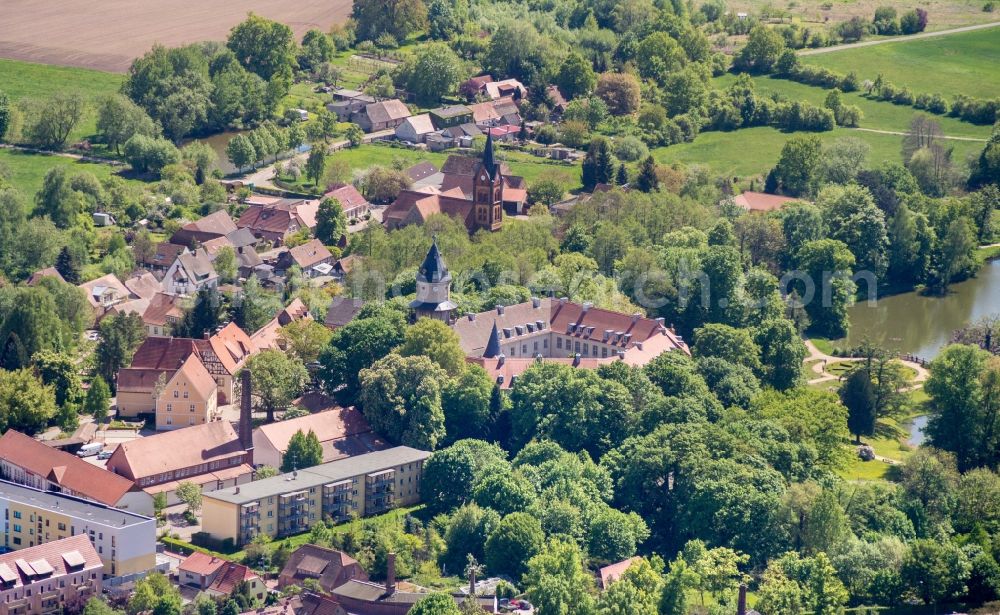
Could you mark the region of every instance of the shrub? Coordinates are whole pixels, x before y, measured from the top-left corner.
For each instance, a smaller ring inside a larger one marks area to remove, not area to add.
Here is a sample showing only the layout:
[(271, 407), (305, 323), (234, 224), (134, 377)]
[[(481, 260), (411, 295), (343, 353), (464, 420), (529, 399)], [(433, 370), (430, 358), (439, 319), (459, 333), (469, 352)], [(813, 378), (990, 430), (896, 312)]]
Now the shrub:
[(949, 106), (947, 101), (942, 94), (936, 93), (931, 96), (926, 109), (931, 112), (937, 114), (945, 114), (949, 111)]
[(853, 105), (843, 105), (835, 112), (835, 117), (837, 125), (848, 127), (857, 127), (863, 117), (863, 113), (859, 106)]
[(896, 104), (905, 105), (913, 105), (914, 101), (914, 94), (906, 87), (904, 87), (898, 91), (893, 98), (892, 102)]
[(857, 75), (853, 70), (841, 79), (839, 87), (843, 92), (851, 92), (859, 90), (859, 80)]
[(900, 29), (902, 33), (907, 35), (922, 32), (926, 27), (928, 19), (927, 11), (919, 8), (906, 12), (900, 19)]
[(619, 139), (615, 143), (615, 154), (618, 159), (631, 162), (645, 158), (648, 154), (648, 149), (644, 143), (636, 137), (632, 136), (627, 136)]

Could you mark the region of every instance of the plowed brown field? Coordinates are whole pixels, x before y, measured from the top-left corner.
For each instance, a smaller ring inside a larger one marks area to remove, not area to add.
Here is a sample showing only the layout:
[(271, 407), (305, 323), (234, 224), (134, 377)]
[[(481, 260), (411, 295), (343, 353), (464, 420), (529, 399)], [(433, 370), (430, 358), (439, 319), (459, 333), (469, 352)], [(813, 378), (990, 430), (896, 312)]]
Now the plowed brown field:
[(124, 73), (134, 58), (144, 53), (155, 43), (173, 46), (204, 40), (220, 40), (251, 11), (289, 25), (300, 38), (310, 27), (326, 30), (333, 24), (346, 19), (351, 10), (352, 0), (4, 0), (0, 22), (0, 57), (49, 64), (84, 67)]

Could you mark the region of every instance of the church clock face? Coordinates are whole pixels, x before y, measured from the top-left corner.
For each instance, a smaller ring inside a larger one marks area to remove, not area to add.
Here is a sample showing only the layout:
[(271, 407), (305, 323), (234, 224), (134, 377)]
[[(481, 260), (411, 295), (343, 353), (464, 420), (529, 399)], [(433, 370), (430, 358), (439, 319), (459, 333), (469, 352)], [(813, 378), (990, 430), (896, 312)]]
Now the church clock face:
[(486, 179), (485, 175), (481, 175), (481, 181), (485, 181)]

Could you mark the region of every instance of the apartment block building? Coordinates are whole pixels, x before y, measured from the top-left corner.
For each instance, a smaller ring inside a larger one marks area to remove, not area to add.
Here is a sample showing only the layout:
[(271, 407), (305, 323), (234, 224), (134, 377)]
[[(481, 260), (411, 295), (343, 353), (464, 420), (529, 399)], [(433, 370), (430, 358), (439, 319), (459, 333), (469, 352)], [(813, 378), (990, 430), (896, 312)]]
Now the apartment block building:
[(103, 565), (88, 537), (83, 534), (0, 555), (0, 615), (45, 615), (61, 613), (65, 610), (81, 611), (88, 598), (101, 595)]
[(88, 536), (104, 566), (104, 573), (113, 577), (148, 571), (156, 566), (156, 524), (153, 518), (58, 493), (44, 491), (0, 480), (0, 520), (4, 530), (1, 544), (6, 550), (18, 551), (79, 535)]
[(423, 464), (431, 453), (402, 446), (347, 458), (234, 487), (203, 494), (202, 527), (213, 539), (221, 541), (230, 540), (239, 545), (246, 544), (260, 533), (275, 538), (306, 532), (317, 520), (344, 521), (354, 515), (363, 516), (381, 513), (396, 507), (417, 504), (420, 499), (420, 482)]

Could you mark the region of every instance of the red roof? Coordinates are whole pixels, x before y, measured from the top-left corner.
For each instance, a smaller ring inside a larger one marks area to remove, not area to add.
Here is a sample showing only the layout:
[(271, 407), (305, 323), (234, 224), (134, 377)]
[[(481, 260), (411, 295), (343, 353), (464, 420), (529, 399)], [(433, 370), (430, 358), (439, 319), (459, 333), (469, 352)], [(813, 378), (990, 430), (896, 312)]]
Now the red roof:
[(0, 458), (10, 463), (46, 479), (75, 494), (111, 506), (115, 506), (133, 486), (132, 481), (107, 471), (76, 456), (50, 447), (26, 435), (14, 430), (8, 430), (0, 439)]
[(179, 570), (193, 574), (209, 576), (214, 574), (229, 561), (196, 551), (183, 560), (179, 565)]
[(605, 589), (614, 581), (618, 579), (635, 563), (641, 558), (633, 557), (626, 560), (604, 567), (599, 570), (599, 576), (601, 589)]
[(237, 585), (243, 581), (249, 581), (260, 577), (244, 565), (230, 562), (226, 562), (225, 567), (210, 586), (209, 589), (222, 594), (229, 595), (235, 590)]
[(749, 211), (756, 212), (767, 212), (779, 209), (789, 202), (799, 201), (799, 199), (778, 195), (756, 192), (747, 191), (733, 198), (735, 204)]
[(82, 533), (73, 536), (10, 552), (0, 555), (0, 567), (6, 575), (11, 574), (15, 578), (13, 587), (23, 587), (39, 581), (36, 575), (29, 576), (23, 566), (17, 562), (22, 562), (31, 570), (35, 570), (34, 563), (41, 569), (46, 562), (52, 570), (43, 575), (48, 579), (102, 568), (103, 564), (88, 536)]

